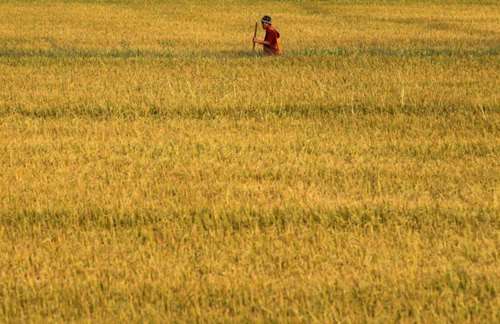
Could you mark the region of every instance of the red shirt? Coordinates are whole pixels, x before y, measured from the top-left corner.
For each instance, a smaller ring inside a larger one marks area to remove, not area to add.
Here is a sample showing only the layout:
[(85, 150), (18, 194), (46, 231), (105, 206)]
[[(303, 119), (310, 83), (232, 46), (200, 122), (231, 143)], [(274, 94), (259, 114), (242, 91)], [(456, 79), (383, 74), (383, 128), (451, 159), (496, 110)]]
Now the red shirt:
[(280, 50), (278, 40), (280, 38), (280, 34), (274, 27), (270, 26), (266, 27), (266, 32), (264, 41), (268, 42), (271, 44), (269, 45), (264, 45), (264, 54), (269, 55), (278, 55), (280, 54)]

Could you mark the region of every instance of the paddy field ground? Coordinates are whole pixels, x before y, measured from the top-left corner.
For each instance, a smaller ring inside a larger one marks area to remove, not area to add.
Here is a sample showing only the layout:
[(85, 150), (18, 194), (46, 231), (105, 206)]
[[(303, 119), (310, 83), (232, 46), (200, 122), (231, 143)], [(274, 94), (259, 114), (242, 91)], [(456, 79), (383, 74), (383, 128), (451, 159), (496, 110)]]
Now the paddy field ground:
[[(0, 319), (5, 322), (333, 322), (499, 322), (500, 313), (500, 4), (496, 1), (4, 1), (0, 2)], [(282, 36), (285, 55), (273, 59), (252, 52), (251, 38), (255, 21), (265, 14), (271, 14)]]

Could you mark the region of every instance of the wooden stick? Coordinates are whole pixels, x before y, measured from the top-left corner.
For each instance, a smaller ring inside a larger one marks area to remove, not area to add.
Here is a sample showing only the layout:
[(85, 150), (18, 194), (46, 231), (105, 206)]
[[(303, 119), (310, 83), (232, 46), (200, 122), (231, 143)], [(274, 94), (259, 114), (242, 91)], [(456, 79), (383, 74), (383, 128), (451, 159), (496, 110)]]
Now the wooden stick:
[[(254, 39), (257, 35), (258, 24), (256, 21), (255, 25), (254, 36), (253, 35)], [(255, 51), (255, 42), (253, 42), (253, 51)]]

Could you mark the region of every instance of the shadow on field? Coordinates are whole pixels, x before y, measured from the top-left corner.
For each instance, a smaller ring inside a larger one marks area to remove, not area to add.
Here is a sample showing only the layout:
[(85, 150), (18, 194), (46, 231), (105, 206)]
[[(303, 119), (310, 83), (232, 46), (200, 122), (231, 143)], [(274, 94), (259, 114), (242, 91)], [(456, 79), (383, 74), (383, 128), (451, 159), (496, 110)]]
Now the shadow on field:
[(36, 57), (49, 58), (118, 58), (126, 59), (131, 58), (170, 58), (174, 56), (168, 51), (156, 51), (133, 49), (88, 49), (66, 48), (51, 49), (29, 48), (18, 49), (18, 48), (0, 48), (0, 57), (17, 59), (15, 58), (32, 58)]
[(79, 58), (124, 59), (139, 58), (158, 59), (181, 58), (227, 58), (231, 59), (260, 57), (262, 55), (257, 52), (247, 51), (214, 51), (206, 50), (175, 55), (167, 50), (152, 50), (130, 49), (89, 49), (67, 48), (48, 49), (34, 48), (2, 48), (0, 42), (0, 58), (9, 58), (13, 59), (30, 58), (48, 58), (71, 59)]
[(81, 228), (131, 228), (137, 226), (159, 225), (174, 224), (183, 228), (190, 229), (196, 228), (200, 230), (225, 230), (238, 231), (259, 228), (263, 230), (273, 227), (284, 229), (292, 225), (313, 226), (318, 226), (339, 230), (344, 230), (350, 228), (365, 228), (369, 226), (373, 229), (390, 226), (410, 228), (414, 230), (438, 230), (443, 229), (459, 231), (463, 231), (466, 224), (485, 232), (500, 225), (495, 215), (495, 210), (489, 209), (472, 209), (466, 210), (468, 217), (464, 217), (464, 211), (437, 207), (398, 208), (385, 204), (368, 208), (340, 206), (332, 209), (289, 207), (268, 209), (254, 208), (239, 208), (220, 210), (205, 208), (194, 208), (186, 210), (146, 210), (116, 213), (116, 211), (98, 206), (76, 212), (72, 210), (22, 210), (11, 212), (0, 212), (0, 226), (13, 229), (36, 225), (45, 228), (61, 228), (77, 226)]
[[(27, 49), (3, 48), (0, 47), (0, 58), (20, 59), (25, 58), (70, 59), (132, 59), (136, 58), (149, 59), (201, 59), (205, 58), (212, 59), (235, 59), (264, 57), (260, 52), (244, 51), (213, 51), (207, 50), (185, 53), (173, 54), (169, 51), (163, 50), (156, 51), (152, 50), (128, 49), (78, 49), (74, 48), (60, 49), (47, 49), (31, 48)], [(500, 55), (500, 46), (480, 49), (442, 48), (395, 48), (379, 47), (371, 46), (373, 47), (344, 48), (340, 47), (332, 48), (308, 48), (286, 51), (283, 57), (288, 58), (311, 57), (340, 57), (363, 56), (392, 57), (408, 58), (411, 57), (421, 58), (430, 57), (475, 57), (496, 56)]]
[(100, 119), (121, 118), (125, 119), (148, 118), (169, 119), (186, 118), (200, 120), (214, 120), (223, 118), (236, 120), (245, 119), (266, 120), (270, 118), (347, 118), (376, 114), (382, 114), (388, 116), (398, 115), (403, 116), (440, 116), (465, 115), (471, 118), (479, 118), (493, 121), (499, 113), (499, 107), (494, 105), (477, 108), (459, 104), (453, 105), (437, 103), (425, 106), (411, 105), (402, 106), (398, 105), (370, 106), (359, 103), (354, 105), (333, 104), (329, 105), (292, 104), (284, 106), (256, 107), (248, 106), (242, 106), (226, 108), (221, 108), (214, 106), (188, 106), (182, 107), (150, 106), (148, 110), (140, 109), (133, 105), (121, 106), (118, 110), (111, 106), (69, 104), (65, 106), (54, 106), (45, 108), (31, 109), (20, 106), (0, 109), (0, 117), (16, 115), (33, 118), (85, 118)]
[(229, 50), (215, 51), (217, 52), (207, 50), (207, 51), (200, 52), (196, 54), (196, 55), (208, 57), (227, 58), (246, 58), (259, 57), (263, 55), (258, 51), (253, 52), (252, 50), (245, 50), (247, 51), (239, 50)]
[[(171, 40), (160, 40), (161, 49), (142, 49), (132, 47), (124, 41), (121, 47), (109, 48), (84, 48), (72, 47), (67, 44), (61, 45), (57, 40), (50, 37), (45, 37), (30, 39), (11, 37), (0, 37), (0, 58), (6, 58), (15, 60), (25, 58), (70, 59), (175, 59), (243, 59), (263, 57), (261, 50), (252, 51), (250, 48), (242, 50), (215, 50), (211, 48), (199, 48), (195, 50), (177, 52), (173, 51), (177, 44)], [(433, 42), (431, 47), (425, 42), (418, 42), (409, 47), (400, 47), (396, 44), (369, 44), (363, 43), (324, 48), (301, 48), (286, 50), (283, 56), (287, 58), (314, 57), (341, 57), (360, 56), (399, 57), (403, 58), (414, 57), (473, 57), (496, 56), (500, 55), (500, 46), (498, 42), (489, 40), (480, 47), (465, 48), (457, 46), (448, 42)], [(432, 22), (429, 27), (440, 30), (450, 28), (449, 24), (442, 22)], [(400, 24), (423, 23), (423, 21), (416, 19), (405, 20), (394, 20)], [(393, 21), (386, 19), (382, 21)]]
[(250, 58), (263, 57), (259, 52), (245, 51), (205, 51), (191, 52), (175, 55), (168, 51), (136, 50), (128, 49), (124, 50), (118, 49), (93, 49), (89, 50), (81, 49), (41, 49), (37, 48), (23, 49), (0, 48), (0, 58), (20, 59), (25, 58), (69, 59), (132, 59), (136, 58), (149, 59), (170, 59), (174, 58), (183, 59), (201, 59), (205, 58), (214, 59), (227, 59)]

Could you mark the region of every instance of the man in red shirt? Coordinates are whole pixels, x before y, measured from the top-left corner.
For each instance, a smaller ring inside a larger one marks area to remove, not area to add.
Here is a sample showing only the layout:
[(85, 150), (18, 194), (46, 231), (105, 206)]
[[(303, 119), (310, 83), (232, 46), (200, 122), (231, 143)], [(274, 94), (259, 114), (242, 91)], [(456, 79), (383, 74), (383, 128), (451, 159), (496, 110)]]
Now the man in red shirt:
[(261, 40), (255, 37), (253, 40), (254, 43), (263, 45), (264, 55), (281, 55), (281, 49), (279, 41), (280, 34), (272, 25), (270, 16), (264, 16), (261, 21), (262, 27), (266, 32), (264, 40)]

